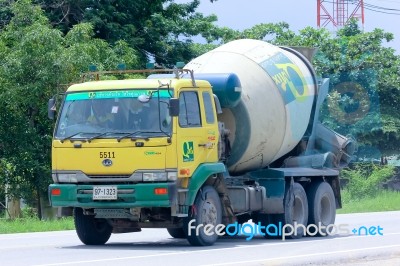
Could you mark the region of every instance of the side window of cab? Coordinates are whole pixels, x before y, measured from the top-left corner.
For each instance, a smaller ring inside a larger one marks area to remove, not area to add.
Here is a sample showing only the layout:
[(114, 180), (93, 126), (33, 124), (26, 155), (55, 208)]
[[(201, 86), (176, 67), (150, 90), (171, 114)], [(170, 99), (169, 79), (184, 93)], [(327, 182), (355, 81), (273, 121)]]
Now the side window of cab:
[(213, 105), (210, 93), (208, 92), (204, 92), (202, 93), (204, 104), (206, 120), (207, 124), (214, 124), (215, 120)]
[(178, 121), (179, 119), (179, 125), (182, 127), (201, 127), (201, 118), (200, 113), (199, 102), (197, 92), (191, 91), (180, 92), (179, 102), (180, 108), (179, 116)]

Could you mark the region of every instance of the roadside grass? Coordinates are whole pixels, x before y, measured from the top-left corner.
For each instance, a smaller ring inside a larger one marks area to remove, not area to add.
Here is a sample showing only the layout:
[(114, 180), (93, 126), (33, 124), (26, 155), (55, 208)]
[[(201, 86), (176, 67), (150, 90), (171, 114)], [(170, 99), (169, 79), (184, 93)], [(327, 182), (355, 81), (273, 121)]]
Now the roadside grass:
[(396, 211), (400, 210), (400, 192), (384, 190), (380, 190), (372, 196), (363, 197), (359, 199), (355, 199), (350, 196), (348, 191), (344, 190), (342, 193), (342, 204), (343, 208), (336, 210), (338, 214), (352, 213), (371, 212)]
[(11, 220), (9, 219), (0, 219), (0, 234), (18, 233), (33, 232), (58, 231), (65, 230), (71, 230), (75, 228), (74, 225), (73, 218), (71, 217), (53, 220), (40, 220), (37, 218), (28, 217), (30, 218), (20, 218)]
[(395, 167), (388, 165), (383, 166), (366, 163), (360, 163), (355, 165), (352, 169), (343, 169), (341, 173), (341, 177), (348, 180), (348, 182), (342, 192), (342, 204), (343, 208), (339, 209), (337, 213), (346, 213), (369, 212), (389, 211), (400, 210), (400, 192), (385, 190), (382, 187), (382, 183), (386, 182), (395, 175), (396, 169)]

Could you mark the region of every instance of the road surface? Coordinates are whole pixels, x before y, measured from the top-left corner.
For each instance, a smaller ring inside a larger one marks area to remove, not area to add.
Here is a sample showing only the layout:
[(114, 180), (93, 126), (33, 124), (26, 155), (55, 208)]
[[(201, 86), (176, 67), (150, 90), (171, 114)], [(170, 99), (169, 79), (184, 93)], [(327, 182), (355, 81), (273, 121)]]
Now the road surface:
[[(301, 239), (283, 241), (279, 239), (267, 240), (259, 236), (247, 242), (244, 236), (230, 237), (222, 237), (213, 247), (192, 247), (183, 239), (172, 239), (165, 229), (144, 229), (141, 233), (113, 234), (107, 244), (103, 246), (85, 246), (79, 240), (74, 231), (68, 231), (37, 233), (7, 234), (0, 235), (0, 251), (1, 265), (108, 265), (176, 265), (297, 265), (400, 265), (400, 212), (390, 212), (337, 215), (336, 225), (347, 224), (350, 230), (355, 229), (355, 233), (350, 231), (346, 234), (342, 233), (327, 237), (305, 237)], [(379, 235), (377, 230), (378, 226), (382, 228)], [(361, 235), (356, 231), (361, 228)], [(365, 229), (370, 230), (366, 236)]]

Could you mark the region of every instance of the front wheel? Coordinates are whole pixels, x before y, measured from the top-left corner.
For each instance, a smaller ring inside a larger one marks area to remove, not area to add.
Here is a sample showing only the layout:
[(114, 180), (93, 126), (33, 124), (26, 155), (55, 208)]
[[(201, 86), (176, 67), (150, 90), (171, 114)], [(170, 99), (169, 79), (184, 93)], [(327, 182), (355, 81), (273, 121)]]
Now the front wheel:
[(209, 246), (214, 244), (218, 238), (218, 234), (215, 232), (220, 226), (224, 231), (224, 226), (221, 225), (222, 217), (222, 209), (219, 196), (215, 189), (211, 186), (204, 186), (198, 193), (189, 215), (185, 222), (185, 232), (187, 235), (187, 239), (192, 246)]
[(112, 227), (108, 224), (106, 220), (102, 219), (96, 219), (91, 215), (84, 215), (82, 208), (74, 208), (74, 219), (76, 231), (79, 238), (84, 244), (89, 245), (102, 245), (106, 243), (109, 239), (111, 235), (112, 231)]
[(167, 228), (167, 230), (171, 237), (179, 239), (184, 238), (186, 238), (185, 230), (182, 228)]

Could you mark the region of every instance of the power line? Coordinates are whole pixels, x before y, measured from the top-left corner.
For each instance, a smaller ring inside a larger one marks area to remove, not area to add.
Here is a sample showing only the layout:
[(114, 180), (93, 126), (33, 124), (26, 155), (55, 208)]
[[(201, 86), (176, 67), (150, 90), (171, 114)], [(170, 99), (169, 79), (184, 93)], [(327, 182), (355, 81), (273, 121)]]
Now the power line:
[(368, 7), (363, 7), (367, 10), (368, 10), (378, 13), (380, 13), (392, 15), (400, 15), (400, 13), (394, 13), (382, 11), (373, 9)]
[(374, 1), (383, 2), (388, 2), (393, 3), (400, 4), (400, 1), (390, 0), (376, 0)]
[(400, 9), (389, 8), (380, 6), (373, 5), (368, 3), (364, 2), (364, 7), (367, 6), (367, 7), (379, 9), (383, 10), (394, 11), (400, 12)]
[[(392, 15), (400, 15), (400, 10), (400, 9), (390, 8), (370, 4), (364, 1), (364, 8), (371, 11), (379, 13), (387, 14)], [(350, 0), (349, 2), (351, 5), (355, 5), (356, 4), (355, 1)], [(329, 1), (323, 1), (327, 3), (331, 3), (333, 4), (337, 2)], [(389, 11), (394, 11), (392, 12), (387, 12)], [(395, 13), (395, 12), (399, 12), (399, 13)], [(396, 2), (399, 3), (400, 3), (400, 2)], [(388, 1), (390, 0), (386, 0)]]
[[(371, 11), (375, 12), (380, 13), (391, 15), (400, 15), (400, 11), (400, 9), (393, 8), (389, 8), (381, 6), (370, 4), (366, 2), (364, 2), (364, 8)], [(399, 12), (399, 13), (395, 13), (398, 12)]]

